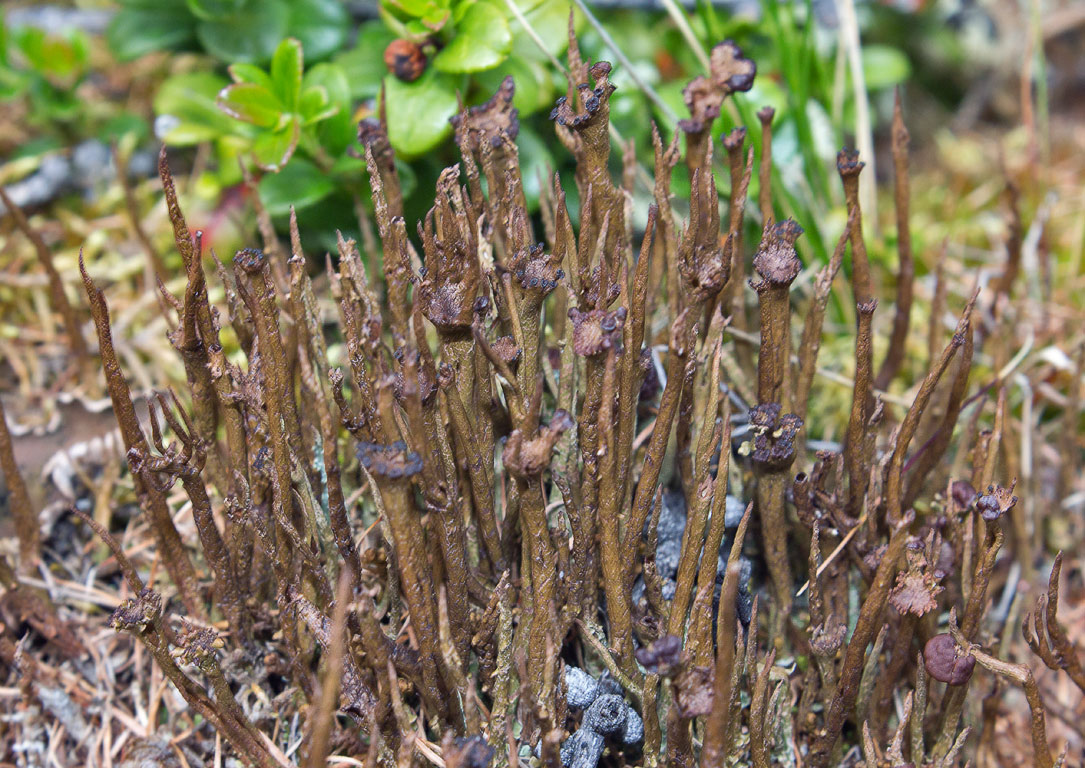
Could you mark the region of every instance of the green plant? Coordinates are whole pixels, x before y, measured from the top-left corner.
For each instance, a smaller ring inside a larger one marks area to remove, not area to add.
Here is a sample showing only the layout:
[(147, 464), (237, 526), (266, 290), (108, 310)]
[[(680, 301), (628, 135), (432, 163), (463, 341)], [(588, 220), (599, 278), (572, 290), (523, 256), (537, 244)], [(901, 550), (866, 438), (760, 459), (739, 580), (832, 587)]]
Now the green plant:
[(182, 146), (211, 142), (216, 147), (217, 165), (202, 178), (203, 187), (214, 197), (226, 187), (240, 182), (245, 171), (260, 175), (258, 187), (264, 208), (274, 217), (285, 217), (291, 205), (301, 212), (333, 196), (347, 196), (348, 203), (365, 188), (364, 163), (345, 152), (356, 137), (347, 77), (339, 65), (327, 61), (306, 69), (301, 41), (289, 37), (279, 43), (266, 70), (254, 64), (236, 63), (227, 68), (232, 82), (210, 72), (183, 73), (167, 80), (156, 95), (155, 109), (166, 116), (164, 139), (169, 145)]
[[(523, 115), (531, 115), (553, 102), (554, 84), (546, 59), (564, 51), (570, 4), (537, 0), (381, 0), (381, 21), (362, 26), (356, 46), (335, 59), (347, 72), (355, 98), (375, 98), (384, 89), (389, 138), (398, 154), (407, 159), (429, 152), (449, 136), (449, 119), (458, 111), (459, 98), (471, 104), (482, 93), (494, 92), (501, 78), (511, 73), (518, 83), (514, 103)], [(425, 60), (424, 70), (410, 79), (395, 76), (377, 54), (398, 39), (417, 46)]]
[(311, 59), (325, 59), (341, 47), (348, 34), (348, 16), (341, 0), (118, 0), (120, 9), (108, 28), (107, 37), (115, 55), (122, 59), (131, 59), (150, 53), (166, 50), (202, 50), (224, 62), (264, 63), (270, 60), (281, 40), (291, 35), (303, 43)]
[(0, 18), (0, 102), (24, 97), (29, 107), (29, 122), (40, 127), (52, 127), (73, 122), (81, 117), (83, 106), (75, 92), (88, 74), (89, 42), (85, 34), (77, 30), (54, 34), (36, 27), (23, 26), (12, 32)]

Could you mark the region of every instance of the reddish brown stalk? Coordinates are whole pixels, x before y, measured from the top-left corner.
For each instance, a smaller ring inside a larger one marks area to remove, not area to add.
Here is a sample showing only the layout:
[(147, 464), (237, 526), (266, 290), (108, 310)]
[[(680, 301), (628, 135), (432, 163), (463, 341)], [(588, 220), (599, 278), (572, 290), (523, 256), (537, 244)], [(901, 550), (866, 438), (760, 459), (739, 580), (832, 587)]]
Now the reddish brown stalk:
[(718, 619), (721, 635), (716, 657), (712, 700), (714, 705), (705, 719), (705, 732), (700, 761), (701, 768), (712, 768), (723, 765), (728, 758), (731, 737), (731, 709), (730, 704), (734, 680), (732, 675), (736, 649), (736, 614), (735, 603), (741, 570), (738, 563), (729, 564), (720, 598), (720, 609)]
[(509, 437), (503, 453), (504, 463), (515, 476), (521, 499), (520, 513), (525, 535), (525, 544), (530, 554), (531, 584), (531, 610), (527, 649), (527, 657), (531, 690), (537, 693), (542, 690), (544, 672), (547, 666), (547, 636), (550, 624), (551, 610), (557, 594), (558, 578), (555, 553), (546, 518), (541, 476), (550, 460), (553, 449), (561, 435), (573, 425), (571, 416), (564, 412), (557, 412), (546, 427), (527, 437), (517, 429)]
[(329, 633), (327, 661), (320, 685), (320, 694), (313, 716), (313, 727), (310, 736), (308, 760), (308, 768), (322, 768), (326, 765), (330, 737), (335, 724), (335, 712), (339, 699), (341, 677), (343, 673), (347, 639), (345, 635), (347, 617), (352, 589), (352, 576), (345, 570), (340, 578), (336, 593), (336, 599)]
[(793, 409), (796, 414), (805, 419), (809, 396), (815, 371), (825, 313), (833, 282), (842, 264), (846, 246), (850, 239), (854, 217), (849, 214), (849, 219), (839, 239), (829, 262), (818, 272), (815, 282), (813, 294), (806, 312), (799, 352), (798, 372), (795, 381), (795, 391), (793, 397)]
[(39, 261), (46, 272), (49, 286), (50, 301), (54, 310), (60, 314), (64, 326), (68, 347), (75, 360), (81, 362), (87, 357), (88, 351), (77, 314), (67, 297), (61, 277), (54, 264), (52, 253), (39, 232), (32, 227), (24, 213), (10, 198), (0, 185), (0, 199), (15, 222), (16, 226), (33, 245)]
[(602, 405), (599, 416), (600, 491), (599, 498), (600, 554), (609, 623), (609, 639), (618, 663), (626, 674), (635, 674), (630, 590), (624, 578), (628, 565), (621, 560), (620, 517), (624, 494), (619, 484), (617, 460), (619, 452), (615, 408), (615, 397), (617, 385), (617, 352), (612, 348), (607, 356), (602, 388)]
[(0, 469), (3, 473), (9, 498), (9, 504), (14, 521), (19, 543), (20, 558), (19, 563), (20, 570), (27, 573), (34, 572), (40, 556), (40, 524), (15, 457), (12, 438), (8, 426), (2, 399), (0, 399)]
[(1085, 671), (1081, 659), (1081, 652), (1059, 623), (1057, 615), (1059, 603), (1059, 584), (1064, 554), (1060, 551), (1055, 558), (1050, 575), (1048, 589), (1037, 601), (1035, 613), (1028, 613), (1022, 621), (1022, 633), (1031, 650), (1052, 670), (1065, 671), (1076, 686), (1085, 693)]
[[(721, 462), (717, 478), (708, 534), (706, 538), (697, 581), (698, 589), (705, 589), (712, 595), (717, 577), (718, 557), (713, 555), (720, 552), (724, 531), (724, 523), (726, 500), (727, 451), (721, 453)], [(713, 645), (712, 626), (712, 610), (693, 614), (689, 631), (689, 645), (694, 663), (699, 666), (708, 666), (711, 662)], [(752, 505), (749, 505), (734, 535), (728, 558), (728, 566), (738, 563), (744, 544), (749, 519), (752, 513)], [(730, 425), (725, 418), (726, 427), (722, 436), (722, 445), (729, 445)]]
[[(653, 242), (651, 278), (651, 286), (662, 286), (666, 275), (667, 303), (672, 317), (677, 315), (679, 298), (677, 262), (676, 258), (678, 241), (675, 223), (670, 203), (672, 171), (679, 159), (678, 143), (679, 137), (677, 131), (669, 145), (665, 148), (657, 127), (653, 122), (654, 174), (653, 200), (658, 212), (658, 229)], [(658, 291), (652, 291), (648, 297), (649, 305), (646, 314), (653, 317), (658, 304), (663, 298)]]
[(682, 386), (683, 372), (692, 353), (692, 320), (687, 310), (680, 314), (671, 327), (670, 350), (667, 369), (667, 382), (660, 400), (659, 410), (642, 467), (627, 526), (623, 558), (627, 565), (626, 582), (632, 583), (638, 537), (650, 515), (665, 456), (666, 449)]
[(978, 288), (972, 295), (962, 314), (950, 343), (945, 347), (940, 358), (928, 373), (917, 394), (900, 428), (886, 479), (885, 493), (886, 505), (886, 519), (892, 526), (899, 520), (903, 510), (902, 487), (902, 477), (905, 454), (921, 418), (938, 382), (959, 348), (965, 344), (968, 329), (971, 323), (971, 314), (979, 294)]
[[(728, 291), (730, 295), (729, 310), (735, 328), (742, 331), (750, 327), (746, 317), (746, 307), (745, 294), (746, 284), (745, 258), (742, 245), (741, 220), (745, 203), (746, 186), (750, 177), (744, 173), (742, 149), (746, 134), (745, 127), (732, 132), (723, 138), (723, 145), (727, 152), (732, 193), (728, 237), (726, 242), (725, 255), (729, 260), (730, 280)], [(749, 364), (748, 351), (742, 351), (740, 359), (746, 368)], [(746, 170), (752, 172), (752, 167)], [(739, 348), (747, 350), (745, 346)]]
[[(720, 391), (720, 343), (718, 339), (710, 362), (707, 396), (701, 421), (702, 425), (698, 443), (695, 468), (697, 474), (695, 485), (691, 484), (687, 520), (683, 533), (681, 552), (676, 577), (676, 586), (668, 624), (668, 633), (680, 637), (687, 622), (687, 614), (694, 589), (694, 582), (698, 572), (698, 563), (711, 564), (713, 553), (719, 550), (718, 542), (715, 550), (704, 549), (705, 554), (702, 556), (709, 513), (712, 507), (719, 513), (722, 503), (713, 503), (713, 490), (716, 497), (725, 495), (726, 475), (717, 475), (717, 479), (712, 479), (710, 467), (712, 454), (721, 449), (723, 426), (717, 422)], [(703, 580), (698, 583), (698, 592), (705, 591), (709, 581)], [(713, 570), (711, 580), (714, 586), (715, 574)]]
[(776, 649), (772, 648), (763, 662), (761, 671), (758, 673), (751, 697), (750, 718), (750, 747), (751, 759), (753, 768), (769, 768), (771, 764), (766, 729), (766, 711), (768, 702), (770, 674), (776, 659)]
[[(213, 379), (211, 360), (208, 347), (199, 328), (209, 326), (212, 322), (207, 301), (207, 293), (199, 246), (200, 233), (197, 233), (197, 244), (193, 246), (184, 265), (188, 280), (179, 326), (168, 334), (168, 339), (181, 357), (185, 370), (194, 416), (199, 434), (208, 444), (207, 458), (209, 474), (220, 491), (224, 493), (227, 487), (226, 473), (219, 458), (217, 438), (218, 424), (218, 395)], [(182, 212), (171, 205), (169, 215), (180, 217)], [(187, 232), (182, 218), (179, 229)], [(200, 323), (201, 315), (207, 319)]]
[(957, 371), (946, 407), (944, 416), (937, 425), (935, 433), (930, 439), (905, 465), (905, 471), (910, 473), (910, 479), (905, 492), (903, 504), (905, 508), (910, 507), (918, 497), (930, 474), (943, 458), (950, 444), (964, 401), (974, 352), (974, 336), (973, 329), (970, 324), (966, 331), (966, 337), (961, 355), (957, 362)]
[(473, 428), (470, 415), (465, 408), (455, 384), (455, 372), (451, 365), (442, 362), (438, 380), (442, 392), (445, 396), (452, 424), (453, 432), (462, 454), (466, 456), (466, 464), (475, 512), (479, 522), (481, 538), (492, 563), (498, 571), (504, 570), (504, 561), (494, 508), (492, 478), (487, 471), (487, 461), (493, 462), (479, 448), (477, 434)]
[(756, 494), (758, 514), (760, 518), (763, 544), (774, 592), (772, 633), (780, 649), (785, 641), (784, 628), (792, 620), (791, 611), (794, 588), (787, 546), (788, 526), (785, 508), (786, 489), (790, 481), (789, 470), (797, 454), (795, 441), (801, 431), (803, 421), (793, 414), (782, 414), (779, 403), (763, 403), (750, 411), (751, 439), (747, 446), (758, 480)]
[[(194, 618), (204, 618), (206, 613), (198, 594), (196, 574), (170, 514), (165, 496), (145, 470), (133, 466), (133, 477), (141, 508), (148, 514), (163, 561), (187, 611)], [(125, 380), (114, 350), (108, 310), (103, 292), (94, 284), (86, 270), (81, 253), (80, 268), (98, 335), (100, 354), (107, 387), (126, 450), (129, 455), (148, 455), (148, 447), (137, 416), (128, 385)]]
[(410, 478), (420, 472), (422, 461), (418, 454), (409, 452), (403, 441), (389, 445), (359, 444), (358, 454), (363, 466), (375, 481), (380, 493), (383, 511), (389, 523), (404, 600), (410, 612), (410, 619), (421, 653), (423, 685), (421, 692), (427, 706), (437, 713), (446, 715), (450, 708), (445, 698), (447, 691), (440, 673), (441, 661), (437, 623), (436, 599), (431, 571), (425, 553), (425, 538), (413, 497)]
[(846, 719), (855, 705), (867, 647), (880, 628), (882, 612), (908, 538), (908, 530), (913, 517), (902, 515), (901, 476), (905, 454), (919, 420), (938, 382), (959, 348), (963, 343), (978, 290), (966, 306), (952, 340), (945, 348), (937, 365), (930, 370), (899, 430), (895, 447), (890, 461), (886, 483), (886, 521), (893, 526), (893, 531), (862, 605), (856, 626), (847, 648), (841, 674), (826, 715), (823, 735), (817, 739), (811, 753), (811, 765), (817, 768), (827, 768)]
[(884, 391), (899, 371), (905, 355), (913, 296), (915, 268), (910, 231), (908, 154), (909, 134), (904, 124), (902, 115), (900, 89), (895, 92), (894, 112), (892, 126), (892, 150), (894, 165), (894, 191), (899, 259), (895, 313), (886, 357), (874, 381), (874, 388)]
[(291, 470), (291, 446), (289, 436), (290, 419), (287, 412), (287, 403), (293, 404), (293, 382), (289, 374), (277, 320), (278, 316), (268, 258), (263, 252), (253, 249), (244, 249), (235, 255), (235, 270), (246, 275), (250, 287), (243, 295), (255, 322), (264, 379), (261, 398), (266, 409), (265, 426), (271, 447), (272, 459), (272, 491), (276, 517), (280, 524), (276, 529), (278, 574), (280, 579), (279, 590), (285, 590), (290, 577), (289, 553), (286, 541), (279, 538), (284, 535), (289, 536), (290, 525), (286, 524), (292, 517)]
[(859, 160), (858, 151), (844, 149), (837, 155), (837, 168), (843, 184), (849, 218), (852, 222), (851, 237), (853, 264), (852, 278), (854, 297), (857, 304), (869, 302), (873, 297), (869, 263), (862, 228), (862, 213), (859, 200), (859, 176), (865, 164)]
[(1031, 734), (1034, 753), (1034, 765), (1038, 768), (1052, 768), (1056, 765), (1047, 742), (1045, 710), (1041, 695), (1031, 669), (1026, 664), (1014, 664), (1001, 660), (982, 651), (978, 645), (971, 642), (955, 625), (955, 618), (951, 613), (950, 622), (950, 631), (964, 652), (972, 657), (982, 666), (1001, 677), (1011, 680), (1022, 686), (1029, 706), (1031, 717)]
[(763, 226), (768, 226), (774, 219), (771, 184), (772, 168), (772, 123), (776, 112), (771, 106), (766, 106), (757, 113), (762, 129), (762, 145), (759, 169), (759, 205)]
[(759, 297), (761, 340), (758, 359), (758, 403), (784, 403), (789, 389), (791, 349), (789, 290), (802, 267), (793, 244), (803, 230), (795, 221), (788, 219), (765, 231), (753, 264), (760, 280), (751, 283)]
[(876, 300), (857, 305), (858, 324), (855, 349), (856, 371), (854, 380), (852, 406), (844, 452), (844, 460), (849, 480), (848, 500), (846, 511), (850, 517), (857, 518), (863, 509), (869, 478), (869, 467), (865, 460), (864, 442), (869, 414), (867, 405), (872, 405), (870, 394), (872, 367), (872, 317), (877, 305)]

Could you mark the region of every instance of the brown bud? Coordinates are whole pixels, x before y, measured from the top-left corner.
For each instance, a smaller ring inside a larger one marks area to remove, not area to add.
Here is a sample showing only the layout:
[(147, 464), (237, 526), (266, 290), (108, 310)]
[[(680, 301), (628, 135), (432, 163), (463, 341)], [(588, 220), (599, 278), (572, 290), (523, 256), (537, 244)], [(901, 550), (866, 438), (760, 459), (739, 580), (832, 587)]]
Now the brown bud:
[(145, 587), (136, 598), (130, 598), (115, 610), (110, 619), (110, 625), (116, 629), (139, 633), (145, 630), (156, 622), (161, 615), (162, 603), (161, 595), (153, 590)]
[(635, 653), (636, 660), (652, 674), (669, 677), (676, 673), (682, 665), (682, 640), (674, 635), (667, 634), (645, 647), (638, 649)]
[(941, 682), (951, 685), (961, 685), (968, 681), (975, 665), (975, 658), (969, 654), (965, 654), (950, 634), (940, 634), (931, 638), (924, 647), (924, 661), (926, 670), (931, 677)]
[(1016, 505), (1018, 498), (1012, 494), (1016, 484), (1016, 478), (1008, 489), (1001, 486), (988, 486), (987, 492), (976, 501), (976, 506), (982, 517), (988, 521), (994, 521), (998, 519)]
[(621, 307), (612, 312), (593, 310), (582, 312), (574, 307), (569, 310), (569, 316), (574, 325), (574, 349), (577, 354), (590, 357), (605, 352), (620, 341), (621, 329), (626, 317), (626, 309)]
[(782, 407), (777, 403), (766, 403), (757, 406), (750, 411), (750, 423), (753, 436), (748, 450), (757, 469), (763, 472), (776, 472), (788, 469), (795, 457), (795, 442), (803, 423), (802, 419), (794, 414), (781, 414)]
[(858, 150), (845, 148), (840, 151), (837, 156), (837, 163), (838, 173), (844, 178), (857, 177), (865, 165), (859, 158)]
[(746, 126), (738, 126), (729, 133), (722, 137), (721, 142), (725, 149), (729, 152), (733, 151), (737, 149), (741, 149), (745, 141), (747, 134)]
[(515, 92), (515, 86), (512, 76), (507, 76), (502, 82), (495, 94), (487, 101), (452, 117), (450, 121), (454, 128), (457, 143), (462, 146), (464, 137), (471, 152), (478, 152), (482, 143), (489, 143), (492, 148), (496, 149), (502, 146), (504, 138), (515, 140), (519, 132), (518, 110), (512, 106)]
[(778, 223), (764, 233), (759, 249), (753, 260), (753, 264), (762, 281), (754, 285), (756, 290), (770, 286), (789, 286), (801, 271), (801, 263), (797, 256), (794, 243), (803, 230), (795, 221), (788, 219)]
[(384, 62), (389, 71), (399, 79), (406, 82), (412, 82), (418, 79), (424, 72), (427, 62), (427, 58), (421, 47), (417, 43), (403, 39), (397, 39), (388, 44), (384, 52)]

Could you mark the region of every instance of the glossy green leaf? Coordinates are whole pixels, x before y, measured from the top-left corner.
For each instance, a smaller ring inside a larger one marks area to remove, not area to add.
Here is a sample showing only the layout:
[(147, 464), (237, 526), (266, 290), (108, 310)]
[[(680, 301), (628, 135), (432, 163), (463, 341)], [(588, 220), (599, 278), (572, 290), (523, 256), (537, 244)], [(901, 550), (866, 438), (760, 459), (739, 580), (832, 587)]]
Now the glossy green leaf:
[(106, 38), (111, 54), (122, 60), (130, 60), (154, 52), (182, 47), (195, 41), (196, 20), (190, 13), (183, 0), (165, 0), (154, 7), (141, 7), (134, 5), (122, 7), (111, 20), (106, 32)]
[(548, 54), (559, 57), (568, 46), (568, 24), (571, 4), (562, 0), (545, 0), (541, 2), (518, 0), (517, 4), (531, 28), (542, 41), (547, 51), (541, 50), (530, 34), (525, 30), (516, 17), (509, 14), (509, 24), (513, 37), (512, 49), (519, 57), (545, 63), (550, 67)]
[(261, 86), (250, 83), (236, 83), (228, 86), (222, 90), (218, 97), (217, 103), (222, 110), (233, 118), (265, 128), (275, 127), (278, 123), (284, 111), (283, 106), (274, 94)]
[(387, 72), (382, 53), (395, 36), (382, 22), (374, 21), (361, 26), (355, 47), (335, 57), (333, 63), (341, 67), (346, 76), (352, 99), (373, 98), (379, 92), (381, 83)]
[(310, 61), (323, 59), (331, 55), (341, 48), (350, 28), (350, 19), (344, 4), (339, 0), (293, 0), (290, 7), (290, 16), (288, 24), (289, 33), (301, 42), (306, 56)]
[(207, 20), (216, 20), (230, 15), (237, 12), (244, 4), (246, 0), (186, 0), (189, 9), (193, 15), (200, 19)]
[(450, 7), (448, 1), (430, 0), (384, 0), (384, 6), (393, 8), (402, 14), (422, 22), (428, 27), (432, 28), (432, 25), (443, 25), (450, 16)]
[(266, 170), (276, 171), (282, 168), (290, 159), (296, 149), (300, 134), (300, 126), (297, 120), (290, 120), (286, 126), (276, 131), (266, 131), (260, 134), (253, 144), (253, 152), (259, 166)]
[(434, 57), (433, 64), (438, 70), (451, 73), (474, 72), (492, 68), (504, 61), (512, 47), (512, 35), (504, 14), (496, 5), (481, 1), (472, 4), (456, 27), (455, 37), (443, 50)]
[(198, 23), (196, 33), (200, 43), (207, 52), (223, 61), (264, 62), (269, 60), (287, 33), (289, 17), (289, 7), (285, 0), (248, 0), (235, 14), (213, 21), (203, 20)]
[(346, 73), (339, 65), (328, 63), (323, 63), (315, 66), (305, 74), (302, 85), (303, 91), (313, 87), (320, 87), (325, 91), (329, 103), (340, 107), (349, 107), (351, 98), (350, 87)]
[(213, 139), (218, 136), (228, 134), (235, 130), (239, 124), (220, 110), (217, 103), (218, 93), (229, 84), (224, 78), (209, 72), (193, 72), (171, 77), (162, 83), (154, 100), (155, 113), (160, 116), (170, 116), (176, 120), (176, 124), (163, 139), (170, 145), (187, 145)]
[(326, 197), (334, 191), (335, 185), (332, 179), (311, 162), (301, 157), (295, 157), (278, 172), (265, 175), (259, 182), (260, 199), (271, 216), (282, 216), (288, 214), (291, 206), (301, 210), (315, 204)]
[(270, 75), (274, 93), (278, 98), (287, 111), (296, 112), (299, 104), (304, 64), (301, 42), (294, 38), (286, 38), (279, 44), (272, 58), (270, 66)]
[(239, 62), (233, 64), (228, 67), (228, 71), (235, 83), (251, 83), (265, 88), (271, 92), (273, 88), (271, 79), (266, 71), (257, 65)]
[(386, 99), (389, 137), (394, 148), (406, 158), (431, 150), (452, 131), (448, 119), (457, 113), (458, 105), (454, 87), (450, 81), (433, 70), (428, 70), (422, 77), (412, 83), (405, 83), (390, 75), (385, 78)]
[(322, 118), (316, 128), (316, 135), (319, 143), (331, 157), (339, 157), (353, 141), (356, 131), (351, 111), (350, 85), (342, 68), (330, 62), (317, 65), (307, 72), (303, 80), (303, 91), (312, 87), (319, 87), (327, 93), (329, 106), (335, 109), (335, 113)]
[(299, 107), (299, 112), (303, 125), (311, 125), (327, 119), (338, 113), (340, 109), (340, 105), (332, 104), (329, 100), (327, 92), (322, 86), (312, 86), (303, 91)]

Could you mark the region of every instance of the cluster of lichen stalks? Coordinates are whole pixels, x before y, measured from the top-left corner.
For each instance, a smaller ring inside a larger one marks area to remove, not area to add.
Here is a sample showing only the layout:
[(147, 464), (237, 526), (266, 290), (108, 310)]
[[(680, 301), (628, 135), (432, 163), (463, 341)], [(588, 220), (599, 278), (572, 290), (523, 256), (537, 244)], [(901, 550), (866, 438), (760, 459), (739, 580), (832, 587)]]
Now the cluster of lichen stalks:
[[(610, 173), (609, 64), (584, 62), (572, 40), (569, 93), (552, 112), (558, 137), (575, 157), (580, 220), (573, 221), (559, 179), (544, 187), (540, 232), (525, 207), (510, 79), (492, 100), (454, 120), (463, 162), (441, 173), (434, 206), (417, 229), (421, 258), (407, 233), (393, 155), (379, 121), (361, 126), (379, 237), (363, 258), (352, 241), (340, 241), (337, 269), (327, 268), (339, 322), (320, 313), (296, 225), (287, 259), (267, 231), (264, 251), (244, 250), (219, 271), (227, 312), (209, 305), (200, 238), (186, 227), (163, 155), (160, 171), (188, 283), (184, 298), (166, 297), (180, 319), (169, 339), (185, 362), (188, 410), (172, 394), (154, 399), (146, 436), (114, 352), (105, 298), (85, 268), (83, 275), (98, 334), (99, 350), (138, 496), (187, 622), (169, 613), (101, 525), (135, 597), (113, 614), (113, 625), (137, 636), (188, 702), (244, 761), (264, 768), (284, 764), (260, 723), (233, 696), (237, 667), (295, 689), (307, 737), (302, 753), (316, 767), (331, 750), (376, 765), (407, 766), (426, 760), (450, 766), (583, 763), (562, 744), (605, 732), (579, 719), (567, 696), (570, 661), (607, 676), (613, 712), (643, 720), (642, 743), (607, 742), (609, 765), (769, 765), (799, 749), (805, 766), (838, 764), (849, 722), (869, 766), (955, 765), (969, 732), (958, 728), (974, 661), (1024, 685), (1032, 710), (1036, 765), (1051, 766), (1039, 693), (1027, 668), (998, 661), (977, 646), (995, 562), (1016, 498), (994, 484), (1002, 419), (963, 451), (972, 473), (953, 482), (941, 465), (963, 403), (973, 351), (972, 296), (951, 339), (932, 338), (930, 369), (896, 425), (875, 393), (897, 375), (909, 323), (913, 271), (907, 224), (907, 136), (897, 110), (894, 135), (901, 259), (890, 357), (874, 373), (871, 334), (875, 309), (857, 199), (860, 164), (853, 152), (839, 156), (850, 219), (830, 261), (815, 277), (799, 333), (791, 324), (798, 225), (776, 220), (770, 195), (772, 110), (761, 111), (760, 244), (746, 249), (741, 236), (754, 155), (742, 127), (723, 138), (732, 189), (723, 225), (713, 168), (712, 126), (727, 96), (751, 86), (755, 67), (729, 42), (712, 51), (712, 72), (686, 88), (685, 156), (655, 133), (654, 201), (637, 248), (631, 206), (638, 168), (630, 150), (618, 185)], [(856, 317), (854, 399), (843, 451), (807, 453), (803, 427), (827, 302), (848, 247)], [(664, 599), (654, 559), (663, 486), (679, 489), (688, 510), (672, 599)], [(1085, 684), (1078, 658), (1056, 621), (1058, 571), (1027, 637), (1044, 660)], [(760, 551), (767, 576), (748, 622), (736, 617), (740, 553)], [(178, 534), (165, 493), (179, 479), (190, 501), (203, 557)], [(750, 503), (718, 572), (729, 477), (731, 493)], [(689, 217), (683, 225), (672, 212), (671, 175), (680, 161), (690, 173)], [(227, 360), (219, 335), (227, 322), (248, 365)], [(758, 313), (747, 317), (746, 257), (751, 254)], [(803, 659), (795, 701), (781, 657)], [(345, 371), (328, 363), (328, 333), (345, 348)], [(1008, 294), (1017, 267), (1012, 260), (995, 291)], [(800, 570), (809, 570), (808, 597), (795, 603)], [(383, 282), (367, 280), (366, 261), (383, 264)], [(228, 633), (207, 628), (225, 618)]]

